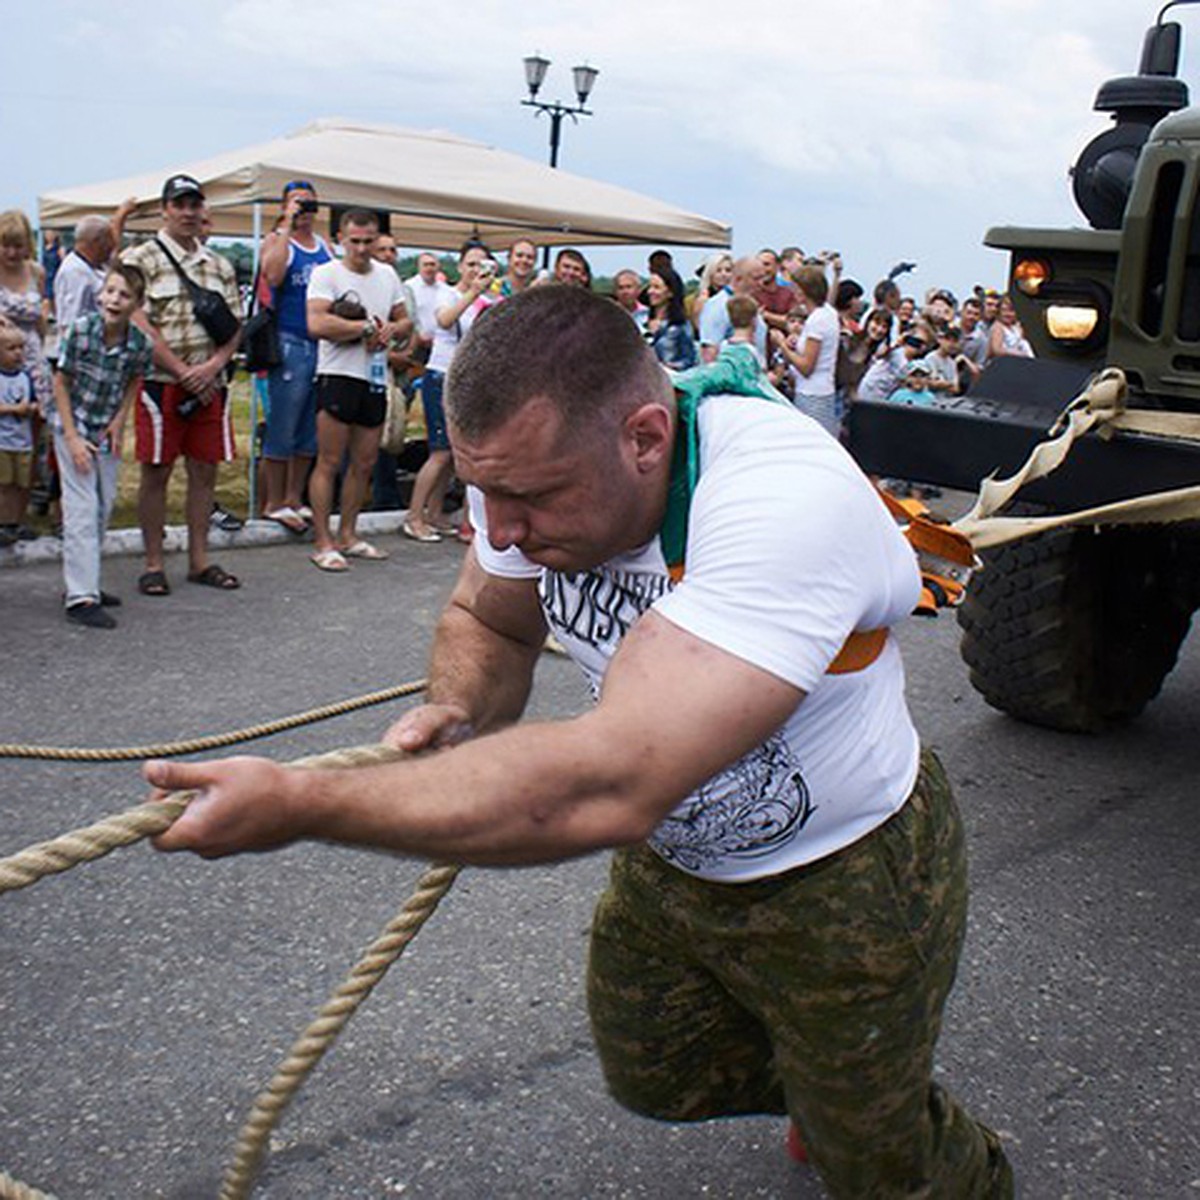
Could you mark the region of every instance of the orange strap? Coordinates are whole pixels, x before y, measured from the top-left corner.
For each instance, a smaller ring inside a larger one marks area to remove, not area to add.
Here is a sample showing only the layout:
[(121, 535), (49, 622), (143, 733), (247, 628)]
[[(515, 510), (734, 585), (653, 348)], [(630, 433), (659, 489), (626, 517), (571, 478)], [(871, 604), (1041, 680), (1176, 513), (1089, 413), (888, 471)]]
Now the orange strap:
[(852, 632), (826, 670), (826, 674), (845, 674), (862, 670), (871, 665), (881, 654), (887, 640), (888, 632), (886, 628)]

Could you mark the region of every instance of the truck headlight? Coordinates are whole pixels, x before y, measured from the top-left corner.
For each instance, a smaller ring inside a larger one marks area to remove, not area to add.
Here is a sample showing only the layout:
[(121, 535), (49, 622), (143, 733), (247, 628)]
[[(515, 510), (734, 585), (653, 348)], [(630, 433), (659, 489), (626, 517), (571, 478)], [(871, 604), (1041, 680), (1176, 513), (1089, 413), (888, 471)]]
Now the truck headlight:
[(1047, 330), (1051, 337), (1059, 341), (1080, 343), (1088, 340), (1095, 333), (1100, 321), (1100, 311), (1091, 305), (1071, 304), (1050, 304), (1045, 311)]

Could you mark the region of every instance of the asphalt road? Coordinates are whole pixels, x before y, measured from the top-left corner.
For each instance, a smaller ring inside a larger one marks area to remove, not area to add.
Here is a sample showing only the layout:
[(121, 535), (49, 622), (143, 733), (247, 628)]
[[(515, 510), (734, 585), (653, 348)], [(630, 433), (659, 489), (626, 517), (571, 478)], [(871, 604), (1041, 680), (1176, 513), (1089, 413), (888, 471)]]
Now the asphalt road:
[[(913, 707), (923, 734), (945, 757), (969, 823), (974, 885), (971, 931), (940, 1049), (939, 1075), (1006, 1138), (1025, 1198), (1200, 1197), (1200, 807), (1194, 783), (1200, 759), (1200, 659), (1191, 648), (1144, 719), (1107, 739), (1070, 738), (1023, 727), (989, 711), (967, 685), (951, 617), (903, 629)], [(213, 864), (139, 846), (0, 898), (0, 1168), (65, 1200), (210, 1199), (251, 1101), (295, 1036), (412, 889), (420, 865), (322, 845)], [(604, 1096), (588, 1033), (581, 985), (590, 907), (606, 869), (602, 855), (552, 869), (468, 872), (317, 1070), (278, 1129), (256, 1196), (278, 1200), (385, 1197), (820, 1197), (820, 1185), (783, 1155), (780, 1120), (746, 1119), (692, 1127), (653, 1124), (624, 1113)], [(68, 628), (58, 611), (59, 575), (53, 564), (0, 572), (5, 643), (0, 741), (102, 746), (135, 744), (232, 728), (420, 676), (433, 620), (450, 586), (460, 551), (450, 543), (427, 548), (389, 537), (390, 562), (356, 565), (349, 578), (318, 574), (296, 546), (221, 553), (246, 586), (229, 595), (182, 583), (182, 562), (170, 563), (176, 592), (164, 601), (135, 596), (136, 559), (110, 559), (105, 583), (127, 599), (114, 633)], [(136, 766), (4, 762), (0, 797), (0, 853), (9, 853), (128, 806), (143, 796)], [(398, 704), (258, 742), (253, 751), (282, 759), (376, 739)], [(539, 671), (536, 712), (567, 715), (587, 702), (571, 664), (547, 657)]]

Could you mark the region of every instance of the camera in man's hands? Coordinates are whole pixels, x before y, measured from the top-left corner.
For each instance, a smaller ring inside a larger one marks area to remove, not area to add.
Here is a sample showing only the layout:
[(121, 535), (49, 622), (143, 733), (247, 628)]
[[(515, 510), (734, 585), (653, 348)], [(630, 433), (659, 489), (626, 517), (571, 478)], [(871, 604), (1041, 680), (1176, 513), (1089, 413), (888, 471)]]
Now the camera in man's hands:
[(302, 199), (297, 203), (295, 211), (297, 215), (304, 214), (316, 214), (319, 209), (319, 203), (314, 199)]

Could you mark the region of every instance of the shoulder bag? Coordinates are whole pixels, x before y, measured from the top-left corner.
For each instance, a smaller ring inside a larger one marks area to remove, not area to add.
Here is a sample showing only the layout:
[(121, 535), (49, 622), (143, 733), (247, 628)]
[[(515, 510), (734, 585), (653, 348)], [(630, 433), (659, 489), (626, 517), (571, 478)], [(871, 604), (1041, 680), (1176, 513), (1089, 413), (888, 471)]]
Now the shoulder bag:
[(271, 370), (281, 365), (283, 358), (275, 310), (271, 304), (263, 302), (260, 290), (263, 283), (260, 270), (256, 274), (251, 294), (251, 310), (244, 327), (242, 344), (246, 368), (252, 374)]
[(196, 284), (183, 269), (162, 240), (156, 237), (156, 242), (173, 266), (186, 287), (196, 319), (217, 346), (225, 345), (237, 335), (242, 324), (220, 292)]

